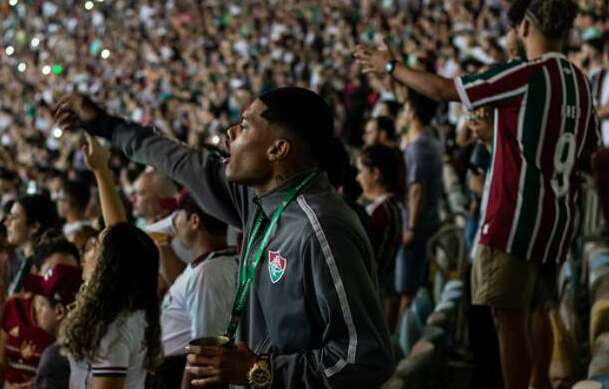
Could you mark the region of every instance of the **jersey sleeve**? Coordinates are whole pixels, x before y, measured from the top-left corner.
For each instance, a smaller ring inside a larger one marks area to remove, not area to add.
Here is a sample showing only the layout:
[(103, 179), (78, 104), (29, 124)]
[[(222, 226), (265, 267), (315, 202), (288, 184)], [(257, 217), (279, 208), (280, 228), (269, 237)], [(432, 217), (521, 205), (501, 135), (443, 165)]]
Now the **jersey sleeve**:
[(121, 320), (117, 320), (109, 326), (106, 335), (101, 339), (96, 359), (91, 364), (91, 372), (93, 377), (115, 377), (117, 378), (126, 377), (131, 353), (130, 350), (129, 337), (126, 332), (126, 321)]
[(481, 73), (462, 76), (455, 78), (455, 85), (461, 101), (468, 110), (474, 110), (480, 107), (490, 105), (498, 105), (516, 96), (523, 94), (526, 90), (531, 75), (538, 69), (538, 65), (527, 62), (519, 61), (512, 61), (504, 64), (496, 65), (489, 70)]

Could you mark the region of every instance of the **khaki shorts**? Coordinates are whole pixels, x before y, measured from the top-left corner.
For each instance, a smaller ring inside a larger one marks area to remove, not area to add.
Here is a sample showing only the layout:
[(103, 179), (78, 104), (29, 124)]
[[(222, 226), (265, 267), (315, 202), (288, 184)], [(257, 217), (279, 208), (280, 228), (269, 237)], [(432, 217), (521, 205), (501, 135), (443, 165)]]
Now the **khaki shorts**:
[(525, 261), (499, 250), (482, 245), (477, 245), (474, 257), (474, 263), (471, 276), (472, 286), (472, 303), (476, 305), (487, 305), (495, 308), (512, 309), (527, 309), (556, 302), (557, 296), (557, 275), (555, 263), (541, 264), (529, 261)]

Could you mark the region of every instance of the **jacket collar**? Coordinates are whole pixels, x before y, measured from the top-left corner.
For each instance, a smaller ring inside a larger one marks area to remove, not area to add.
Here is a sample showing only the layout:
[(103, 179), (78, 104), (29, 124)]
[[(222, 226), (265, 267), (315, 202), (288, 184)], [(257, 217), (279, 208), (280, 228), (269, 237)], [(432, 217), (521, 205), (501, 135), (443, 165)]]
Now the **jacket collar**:
[[(269, 192), (259, 196), (255, 196), (253, 200), (255, 204), (259, 205), (261, 207), (264, 214), (267, 218), (271, 217), (276, 208), (281, 202), (289, 191), (309, 175), (314, 169), (308, 169), (291, 176), (278, 186)], [(303, 188), (303, 191), (317, 181), (320, 175), (326, 174), (320, 171), (317, 177), (312, 180), (308, 185)]]

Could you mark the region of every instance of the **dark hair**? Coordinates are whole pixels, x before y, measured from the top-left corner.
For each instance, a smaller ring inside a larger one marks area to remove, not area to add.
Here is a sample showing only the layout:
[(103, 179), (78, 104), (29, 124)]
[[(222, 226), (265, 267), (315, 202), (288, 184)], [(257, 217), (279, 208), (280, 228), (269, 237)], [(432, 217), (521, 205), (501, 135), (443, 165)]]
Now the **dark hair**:
[(512, 27), (516, 28), (521, 23), (525, 16), (526, 11), (530, 4), (532, 0), (513, 0), (508, 10), (507, 15), (510, 23)]
[(372, 120), (375, 120), (377, 124), (379, 132), (380, 130), (385, 131), (389, 140), (394, 140), (396, 139), (396, 133), (394, 120), (390, 117), (386, 116), (380, 116)]
[(14, 183), (18, 183), (19, 181), (19, 177), (16, 173), (11, 170), (4, 167), (0, 166), (0, 179), (3, 180), (9, 181)]
[(84, 212), (88, 206), (91, 196), (91, 190), (89, 186), (86, 182), (77, 180), (67, 180), (63, 183), (62, 188), (64, 194), (67, 198), (67, 200), (72, 206), (80, 211)]
[(60, 228), (60, 222), (55, 204), (50, 198), (48, 194), (36, 194), (21, 196), (16, 202), (24, 208), (26, 217), (26, 222), (29, 227), (36, 223), (40, 225), (33, 238), (38, 239), (46, 231), (52, 229)]
[(226, 235), (227, 228), (227, 224), (212, 216), (206, 213), (199, 207), (195, 201), (191, 196), (187, 196), (181, 203), (178, 208), (183, 210), (189, 215), (196, 214), (201, 220), (202, 224), (210, 235), (215, 236), (222, 236)]
[(160, 364), (162, 353), (160, 334), (159, 306), (157, 296), (157, 285), (159, 261), (159, 253), (157, 247), (148, 235), (136, 227), (126, 223), (118, 223), (107, 228), (100, 243), (100, 251), (95, 269), (90, 280), (77, 295), (75, 305), (61, 325), (58, 341), (64, 352), (78, 360), (95, 360), (101, 340), (106, 334), (111, 323), (123, 315), (141, 310), (145, 311), (147, 326), (145, 330), (145, 343), (147, 347), (146, 367), (151, 371)]
[(603, 52), (604, 46), (605, 44), (601, 36), (600, 38), (594, 38), (584, 41), (584, 43), (592, 48), (595, 50), (597, 54), (602, 54)]
[(400, 153), (399, 149), (394, 148), (384, 145), (370, 145), (363, 149), (360, 156), (361, 163), (368, 168), (375, 168), (379, 169), (383, 186), (389, 191), (395, 194), (400, 201), (403, 197), (406, 188), (404, 172), (403, 161), (400, 157)]
[(329, 104), (318, 94), (308, 89), (297, 87), (283, 87), (266, 92), (258, 97), (268, 108), (260, 115), (271, 123), (276, 124), (287, 130), (309, 147), (315, 161), (323, 160), (326, 155), (325, 151), (334, 133), (333, 113)]
[(40, 267), (51, 256), (55, 254), (63, 254), (72, 256), (75, 260), (78, 267), (80, 263), (80, 253), (75, 245), (63, 237), (54, 237), (49, 239), (43, 239), (38, 243), (34, 249), (34, 261), (36, 265)]
[(44, 239), (40, 241), (34, 250), (34, 254), (40, 258), (45, 259), (54, 254), (64, 254), (73, 256), (77, 263), (80, 259), (80, 254), (77, 248), (74, 244), (63, 237), (53, 237), (49, 239)]
[(362, 189), (356, 179), (357, 173), (357, 168), (351, 162), (350, 156), (346, 146), (340, 139), (336, 138), (330, 141), (328, 147), (328, 164), (326, 171), (331, 185), (336, 189), (342, 187), (342, 196), (350, 202), (355, 203), (362, 193)]
[(437, 110), (438, 104), (437, 102), (419, 93), (410, 87), (408, 90), (408, 100), (410, 107), (413, 111), (416, 118), (424, 125), (429, 125), (436, 114)]
[(537, 27), (545, 37), (552, 39), (559, 39), (564, 38), (573, 25), (579, 9), (577, 4), (572, 0), (533, 0), (527, 9), (526, 14), (531, 16)]

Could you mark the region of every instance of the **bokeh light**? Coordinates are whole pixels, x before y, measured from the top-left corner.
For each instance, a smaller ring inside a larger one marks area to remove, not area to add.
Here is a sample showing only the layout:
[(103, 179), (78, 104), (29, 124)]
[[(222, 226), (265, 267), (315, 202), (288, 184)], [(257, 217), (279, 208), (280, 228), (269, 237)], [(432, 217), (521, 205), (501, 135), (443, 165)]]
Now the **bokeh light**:
[(59, 64), (54, 64), (51, 69), (54, 75), (59, 75), (63, 73), (63, 66)]

